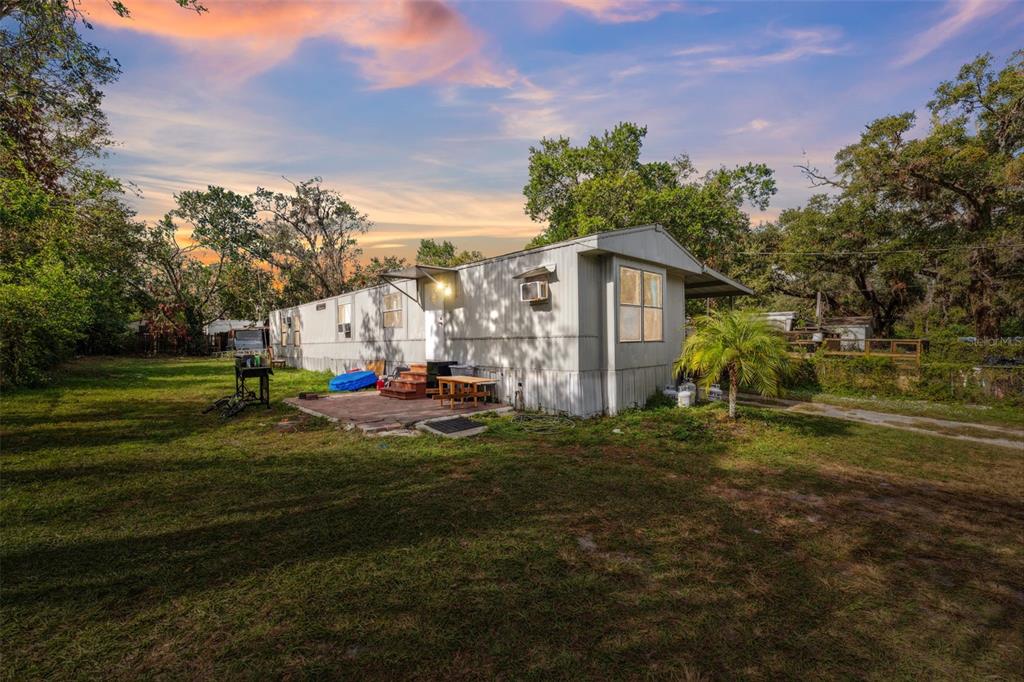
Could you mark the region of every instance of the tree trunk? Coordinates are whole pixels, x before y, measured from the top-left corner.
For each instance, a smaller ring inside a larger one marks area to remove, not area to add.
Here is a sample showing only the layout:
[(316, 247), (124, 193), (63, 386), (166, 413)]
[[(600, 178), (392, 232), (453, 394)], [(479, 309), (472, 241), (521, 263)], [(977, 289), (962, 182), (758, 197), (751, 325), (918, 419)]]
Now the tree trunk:
[(738, 388), (737, 375), (735, 370), (730, 369), (729, 374), (729, 399), (728, 412), (730, 419), (736, 419), (736, 404)]
[[(993, 281), (997, 268), (994, 248), (988, 248), (991, 244), (982, 243), (981, 247), (973, 250), (968, 258), (970, 277), (967, 294), (969, 306), (975, 329), (975, 335), (980, 338), (994, 338), (999, 336), (1001, 316), (994, 299), (995, 295)], [(990, 209), (986, 206), (979, 208), (970, 221), (969, 229), (979, 238), (989, 232), (992, 222)]]
[(968, 299), (975, 330), (975, 335), (980, 338), (995, 338), (999, 336), (1000, 321), (998, 312), (993, 304), (993, 292), (989, 275), (996, 269), (993, 262), (993, 253), (991, 249), (979, 249), (974, 251), (970, 258), (971, 274), (970, 283), (968, 287)]
[(205, 336), (203, 332), (204, 322), (200, 315), (187, 309), (184, 312), (185, 326), (187, 334), (185, 353), (189, 355), (202, 355), (205, 348)]

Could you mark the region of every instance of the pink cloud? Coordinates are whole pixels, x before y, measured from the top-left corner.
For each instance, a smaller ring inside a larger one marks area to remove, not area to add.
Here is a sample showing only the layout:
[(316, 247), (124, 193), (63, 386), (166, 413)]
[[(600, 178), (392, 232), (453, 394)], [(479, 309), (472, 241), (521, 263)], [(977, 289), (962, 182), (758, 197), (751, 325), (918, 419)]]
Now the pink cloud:
[(946, 18), (924, 30), (911, 40), (904, 53), (894, 62), (894, 66), (906, 66), (915, 62), (926, 56), (960, 33), (966, 30), (977, 21), (1001, 10), (1007, 5), (989, 0), (951, 0), (945, 7)]
[(514, 82), (515, 70), (498, 68), (484, 52), (484, 38), (460, 14), (440, 0), (383, 0), (379, 2), (281, 2), (270, 0), (222, 3), (212, 0), (204, 3), (210, 10), (202, 15), (183, 10), (167, 0), (134, 0), (130, 5), (131, 17), (123, 20), (110, 10), (107, 0), (85, 0), (82, 5), (92, 23), (115, 29), (136, 31), (167, 39), (203, 60), (204, 66), (231, 80), (243, 80), (288, 59), (305, 39), (326, 38), (341, 44), (343, 56), (357, 64), (365, 78), (377, 88), (397, 88), (425, 82), (442, 82), (481, 86), (504, 87)]
[(606, 23), (624, 23), (648, 21), (663, 13), (679, 11), (685, 7), (682, 3), (674, 2), (649, 2), (645, 0), (560, 0), (561, 3), (590, 15), (597, 20)]

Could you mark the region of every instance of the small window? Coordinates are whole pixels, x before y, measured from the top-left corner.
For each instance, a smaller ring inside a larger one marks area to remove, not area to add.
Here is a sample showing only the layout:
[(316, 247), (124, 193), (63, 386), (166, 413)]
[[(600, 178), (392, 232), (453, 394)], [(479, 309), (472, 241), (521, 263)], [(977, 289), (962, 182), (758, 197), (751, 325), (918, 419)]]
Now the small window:
[(619, 270), (619, 342), (663, 341), (663, 275), (622, 266)]
[(651, 307), (662, 308), (662, 277), (658, 274), (644, 271), (643, 276), (644, 289), (643, 296), (643, 305), (646, 307)]
[(301, 346), (301, 317), (296, 314), (293, 321), (292, 338), (292, 342), (293, 346), (297, 347)]
[(338, 321), (337, 326), (338, 333), (341, 338), (351, 338), (351, 303), (340, 303), (337, 308)]
[(619, 267), (619, 342), (637, 342), (642, 341), (642, 271), (631, 268)]
[(393, 293), (384, 295), (383, 302), (383, 326), (386, 328), (397, 328), (402, 326), (402, 302), (400, 293)]
[(279, 327), (280, 337), (279, 342), (282, 347), (289, 345), (289, 332), (290, 318), (287, 318), (282, 312), (279, 316)]
[(315, 306), (316, 311), (321, 311), (326, 309), (326, 303), (319, 303)]
[(625, 342), (638, 342), (642, 340), (641, 325), (641, 306), (622, 306), (620, 309), (620, 341)]
[(620, 267), (620, 304), (625, 305), (641, 305), (641, 271), (625, 267)]
[(643, 272), (644, 289), (643, 298), (643, 341), (663, 341), (663, 319), (662, 315), (663, 301), (663, 275), (655, 273)]

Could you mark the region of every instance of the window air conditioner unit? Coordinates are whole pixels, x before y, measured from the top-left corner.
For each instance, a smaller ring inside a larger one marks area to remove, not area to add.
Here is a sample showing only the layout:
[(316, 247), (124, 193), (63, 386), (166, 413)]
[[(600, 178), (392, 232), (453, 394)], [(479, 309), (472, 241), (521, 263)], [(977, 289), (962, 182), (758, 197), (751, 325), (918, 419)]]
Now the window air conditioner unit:
[(549, 295), (548, 282), (544, 281), (532, 281), (528, 282), (524, 282), (520, 284), (520, 300), (524, 302), (535, 302), (548, 300)]

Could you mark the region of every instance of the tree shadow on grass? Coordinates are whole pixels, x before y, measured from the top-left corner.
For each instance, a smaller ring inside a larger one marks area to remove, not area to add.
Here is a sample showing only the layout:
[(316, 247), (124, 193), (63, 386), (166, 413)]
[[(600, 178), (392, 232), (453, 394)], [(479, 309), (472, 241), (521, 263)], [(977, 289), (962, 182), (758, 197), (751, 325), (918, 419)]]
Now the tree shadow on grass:
[(107, 460), (102, 463), (68, 464), (57, 466), (27, 467), (5, 467), (3, 477), (5, 486), (31, 486), (67, 482), (83, 483), (88, 480), (92, 480), (99, 484), (107, 483), (112, 480), (125, 480), (129, 477), (150, 474), (188, 474), (223, 467), (223, 462), (218, 462), (212, 459), (186, 459), (170, 461), (159, 459), (138, 458), (129, 460)]
[[(63, 614), (73, 623), (78, 613), (100, 613), (112, 626), (154, 607), (246, 586), (242, 594), (260, 605), (257, 616), (271, 622), (285, 617), (298, 630), (287, 648), (298, 652), (308, 669), (375, 675), (455, 675), (465, 663), (485, 677), (533, 670), (537, 676), (631, 676), (653, 664), (667, 676), (692, 671), (733, 677), (756, 669), (766, 676), (804, 673), (829, 655), (825, 624), (842, 600), (822, 587), (814, 565), (778, 541), (752, 533), (749, 515), (707, 489), (709, 459), (689, 463), (694, 475), (669, 479), (669, 459), (650, 462), (615, 456), (580, 467), (573, 453), (526, 451), (512, 455), (494, 449), (455, 461), (429, 461), (412, 466), (391, 466), (386, 459), (291, 467), (274, 462), (256, 479), (279, 478), (282, 484), (258, 500), (241, 483), (232, 506), (218, 506), (216, 522), (150, 534), (29, 547), (4, 556), (4, 606), (19, 621), (29, 613)], [(275, 650), (276, 642), (230, 637), (226, 650), (203, 650), (202, 655), (230, 667), (230, 661)], [(265, 580), (316, 566), (317, 596), (295, 585), (271, 588)], [(340, 655), (356, 638), (373, 653), (355, 663)], [(273, 654), (264, 662), (269, 675), (287, 674), (287, 660)], [(314, 600), (300, 622), (286, 615), (298, 600)], [(217, 490), (192, 491), (193, 504), (211, 504)], [(161, 502), (139, 512), (161, 516), (171, 510)], [(224, 615), (227, 623), (251, 617), (245, 610)], [(592, 537), (593, 550), (579, 543), (582, 536)]]
[[(836, 656), (847, 657), (855, 649), (886, 676), (920, 675), (953, 676), (979, 674), (981, 661), (995, 678), (1013, 669), (1012, 659), (1021, 653), (1019, 633), (1024, 624), (1024, 554), (1005, 551), (1016, 542), (1014, 529), (1024, 524), (1024, 502), (1020, 498), (962, 484), (889, 477), (870, 471), (818, 469), (814, 471), (724, 473), (717, 492), (737, 513), (772, 537), (776, 550), (798, 551), (814, 564), (814, 581), (828, 586), (835, 599), (849, 601), (839, 608), (831, 628), (836, 633), (828, 647)], [(858, 677), (865, 673), (854, 667), (847, 672)]]
[[(466, 532), (476, 531), (492, 524), (486, 515), (473, 514), (462, 504), (464, 481), (430, 483), (412, 480), (394, 484), (391, 493), (371, 498), (353, 497), (343, 491), (282, 499), (260, 505), (262, 512), (258, 517), (130, 538), (73, 543), (58, 547), (45, 547), (9, 554), (4, 562), (6, 605), (85, 604), (101, 600), (126, 613), (146, 606), (152, 598), (171, 599), (194, 590), (209, 589), (270, 567), (318, 559), (351, 552), (371, 552), (421, 543), (430, 537), (459, 525)], [(254, 512), (252, 505), (241, 505), (240, 511)]]
[[(16, 643), (36, 642), (32, 618), (66, 621), (69, 627), (109, 628), (117, 642), (48, 659), (53, 667), (87, 660), (97, 670), (119, 668), (138, 639), (156, 638), (155, 648), (172, 644), (182, 652), (131, 674), (188, 676), (196, 659), (226, 677), (257, 660), (266, 676), (575, 677), (691, 676), (789, 678), (884, 676), (899, 667), (898, 640), (909, 637), (924, 651), (928, 634), (950, 635), (912, 610), (940, 598), (946, 588), (965, 606), (986, 576), (1014, 586), (1013, 563), (970, 550), (974, 524), (1006, 529), (1020, 523), (1019, 502), (968, 491), (802, 471), (799, 478), (718, 467), (730, 442), (688, 418), (667, 413), (576, 425), (577, 434), (541, 435), (512, 423), (475, 442), (444, 444), (444, 458), (413, 454), (437, 446), (433, 440), (395, 444), (366, 439), (345, 443), (346, 452), (246, 461), (210, 459), (194, 463), (167, 460), (129, 469), (129, 475), (180, 469), (179, 489), (165, 490), (166, 476), (130, 482), (147, 506), (110, 512), (125, 515), (113, 528), (156, 527), (160, 530), (22, 547), (4, 556), (4, 604)], [(764, 410), (767, 425), (805, 435), (844, 435), (848, 425), (835, 420)], [(180, 639), (116, 627), (149, 617), (167, 618), (162, 628), (187, 631)], [(977, 616), (978, 628), (987, 633), (1019, 622), (1010, 608)], [(898, 635), (882, 625), (888, 606), (910, 600)], [(836, 537), (851, 544), (845, 567), (824, 551)], [(159, 522), (184, 509), (200, 511), (183, 527)], [(847, 575), (863, 565), (871, 579), (862, 584)], [(255, 635), (241, 623), (268, 624), (266, 635)], [(867, 593), (883, 605), (875, 609), (858, 603)], [(974, 572), (957, 573), (964, 562), (980, 558)], [(952, 527), (964, 544), (951, 543), (944, 529)]]
[(165, 445), (179, 439), (195, 436), (219, 428), (223, 424), (217, 415), (208, 415), (185, 420), (181, 416), (133, 418), (124, 423), (104, 425), (102, 421), (84, 421), (80, 424), (65, 426), (56, 426), (35, 430), (30, 428), (15, 430), (4, 434), (4, 455), (26, 455), (45, 450), (74, 448), (84, 450), (98, 448), (114, 448), (124, 445), (148, 444)]
[(281, 398), (272, 396), (271, 410), (262, 405), (251, 405), (229, 420), (222, 419), (218, 411), (203, 413), (215, 400), (233, 392), (233, 383), (229, 389), (209, 391), (208, 396), (172, 400), (127, 398), (122, 402), (116, 399), (92, 402), (88, 407), (72, 408), (66, 413), (48, 415), (24, 411), (11, 415), (3, 415), (3, 451), (5, 455), (26, 455), (43, 450), (62, 449), (89, 449), (140, 444), (165, 445), (179, 439), (206, 434), (214, 435), (226, 428), (247, 420), (279, 419), (283, 416), (292, 416), (295, 412), (281, 403)]

